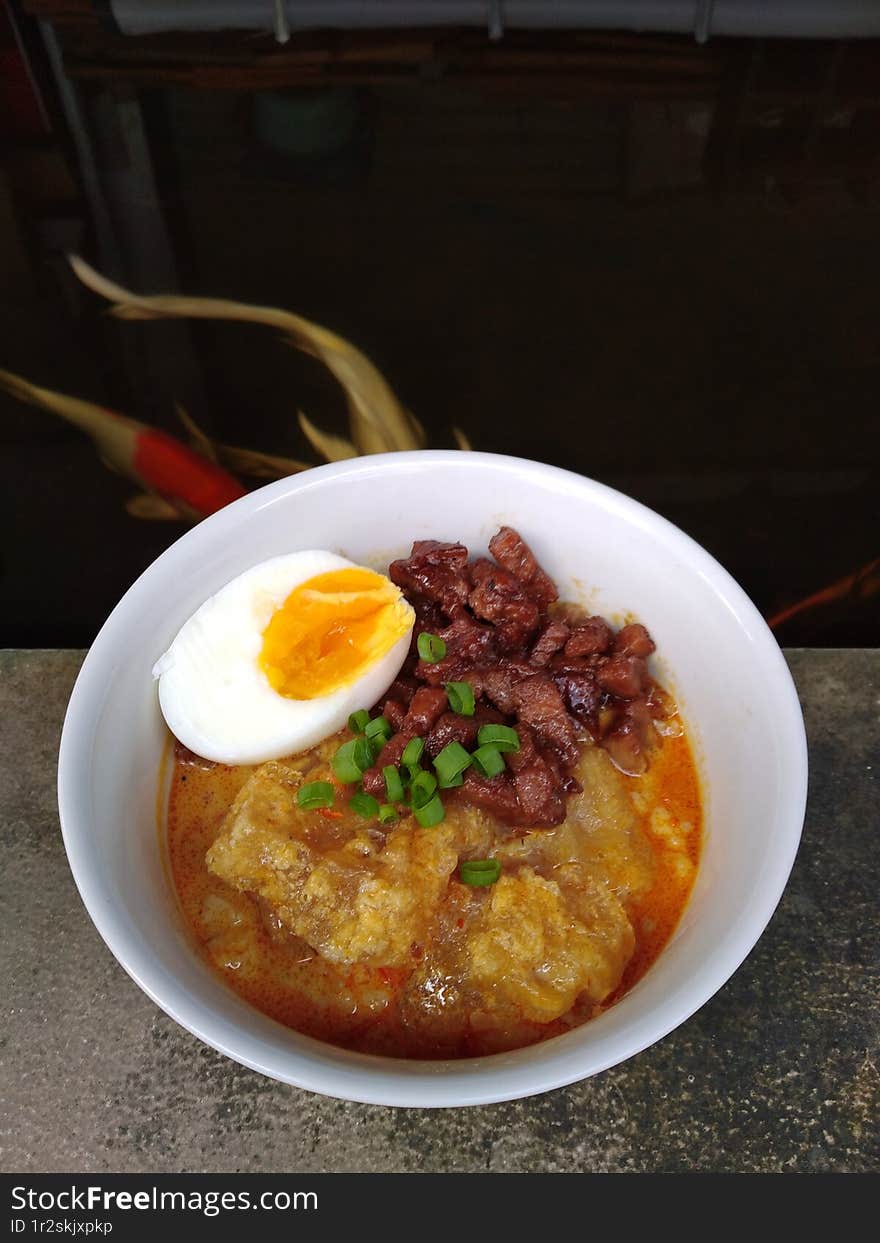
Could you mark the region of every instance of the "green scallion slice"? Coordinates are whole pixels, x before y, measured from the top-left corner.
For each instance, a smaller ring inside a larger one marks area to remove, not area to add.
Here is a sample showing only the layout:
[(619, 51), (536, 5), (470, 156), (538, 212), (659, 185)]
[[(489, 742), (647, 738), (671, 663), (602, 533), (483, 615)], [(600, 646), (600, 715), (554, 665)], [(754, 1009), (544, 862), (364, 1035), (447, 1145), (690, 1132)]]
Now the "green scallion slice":
[(423, 631), (417, 638), (417, 648), (419, 656), (428, 663), (437, 663), (445, 657), (447, 649), (445, 641), (438, 636)]
[(376, 819), (379, 813), (380, 807), (377, 799), (368, 793), (360, 792), (353, 796), (349, 801), (349, 806), (360, 816), (366, 819)]
[(432, 827), (440, 823), (445, 818), (445, 811), (440, 797), (435, 794), (425, 805), (414, 809), (414, 816), (421, 827)]
[(514, 752), (519, 751), (520, 747), (519, 737), (515, 730), (510, 727), (499, 724), (485, 724), (478, 729), (478, 742), (480, 747), (490, 746), (501, 752)]
[(331, 766), (337, 779), (344, 784), (351, 784), (360, 780), (364, 768), (369, 767), (369, 763), (362, 765), (358, 762), (358, 745), (363, 739), (351, 739), (338, 749), (332, 759)]
[(368, 711), (362, 709), (351, 714), (348, 719), (348, 727), (351, 732), (355, 734), (362, 734), (370, 719)]
[(404, 787), (400, 772), (395, 766), (391, 765), (382, 768), (383, 775), (387, 796), (390, 804), (402, 802), (404, 797)]
[(448, 787), (449, 783), (466, 769), (471, 763), (471, 756), (459, 742), (451, 742), (442, 749), (433, 762), (439, 781)]
[(473, 716), (475, 711), (475, 699), (473, 690), (470, 684), (466, 682), (451, 682), (446, 684), (447, 697), (452, 711), (463, 716)]
[(393, 733), (393, 729), (385, 716), (379, 716), (369, 721), (365, 727), (364, 732), (365, 737), (374, 742), (379, 742), (383, 743), (389, 739)]
[(354, 763), (361, 773), (372, 766), (383, 745), (379, 740), (374, 741), (365, 737), (358, 737), (354, 742), (352, 755)]
[(437, 788), (437, 779), (431, 774), (425, 771), (420, 771), (413, 779), (410, 789), (410, 798), (413, 809), (417, 810), (425, 806), (433, 797)]
[(438, 789), (447, 789), (456, 788), (462, 786), (464, 782), (464, 777), (463, 773), (459, 773), (447, 779), (442, 779), (438, 778)]
[(379, 807), (378, 814), (378, 819), (380, 824), (385, 825), (390, 825), (397, 822), (398, 818), (398, 813), (395, 807), (389, 804), (383, 804)]
[(401, 760), (401, 764), (406, 767), (412, 769), (419, 765), (425, 746), (424, 739), (420, 737), (414, 737), (407, 744), (402, 754)]
[(496, 859), (486, 859), (484, 860), (474, 860), (462, 862), (459, 869), (461, 882), (471, 886), (487, 886), (493, 884), (499, 879), (501, 872), (501, 863)]
[(502, 754), (497, 747), (485, 745), (473, 752), (471, 758), (474, 766), (479, 773), (488, 778), (494, 777), (505, 770), (506, 764)]
[(297, 803), (299, 807), (306, 809), (315, 809), (333, 806), (335, 794), (333, 785), (329, 782), (317, 781), (302, 786), (297, 793)]

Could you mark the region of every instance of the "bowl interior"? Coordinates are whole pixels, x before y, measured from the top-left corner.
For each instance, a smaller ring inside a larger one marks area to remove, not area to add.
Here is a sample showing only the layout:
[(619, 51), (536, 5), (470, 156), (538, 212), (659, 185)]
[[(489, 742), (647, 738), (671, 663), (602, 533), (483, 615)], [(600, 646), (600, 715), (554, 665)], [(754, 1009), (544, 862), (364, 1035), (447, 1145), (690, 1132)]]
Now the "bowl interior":
[[(732, 579), (696, 544), (651, 511), (600, 485), (549, 467), (481, 454), (420, 452), (368, 458), (322, 468), (262, 489), (197, 526), (156, 561), (125, 596), (102, 630), (83, 667), (66, 719), (59, 768), (59, 799), (67, 851), (81, 894), (101, 934), (126, 969), (167, 1012), (209, 1043), (247, 1065), (296, 1085), (351, 1099), (396, 1105), (461, 1105), (523, 1096), (588, 1076), (641, 1050), (685, 1019), (722, 985), (755, 943), (776, 905), (794, 858), (803, 818), (807, 768), (801, 715), (788, 670), (764, 622)], [(185, 620), (208, 595), (257, 561), (297, 549), (326, 548), (381, 568), (418, 538), (459, 539), (479, 553), (502, 522), (517, 526), (567, 598), (580, 599), (618, 621), (628, 613), (645, 622), (658, 642), (658, 673), (678, 698), (695, 749), (703, 783), (706, 835), (696, 888), (677, 932), (653, 968), (621, 1002), (595, 1021), (558, 1039), (514, 1053), (447, 1063), (406, 1062), (345, 1052), (289, 1031), (239, 1000), (200, 962), (182, 926), (168, 879), (157, 824), (157, 779), (165, 734), (150, 669)]]

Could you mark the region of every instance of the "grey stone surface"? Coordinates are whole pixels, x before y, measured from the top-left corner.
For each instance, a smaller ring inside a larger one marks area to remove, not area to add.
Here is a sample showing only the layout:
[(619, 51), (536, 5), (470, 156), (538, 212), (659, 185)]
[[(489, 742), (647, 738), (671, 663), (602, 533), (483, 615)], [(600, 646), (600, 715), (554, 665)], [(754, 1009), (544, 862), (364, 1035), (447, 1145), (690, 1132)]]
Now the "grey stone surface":
[(0, 652), (0, 974), (3, 1018), (0, 1040), (0, 1169), (24, 1171), (686, 1171), (865, 1171), (880, 1168), (878, 1137), (878, 898), (877, 796), (880, 651), (793, 651), (788, 654), (805, 710), (811, 750), (811, 788), (804, 842), (782, 903), (755, 951), (722, 991), (682, 1028), (629, 1062), (588, 1081), (530, 1100), (466, 1110), (408, 1111), (337, 1102), (280, 1085), (229, 1062), (175, 1025), (139, 991), (104, 947), (79, 901), (63, 852), (55, 804), (55, 759), (63, 711), (81, 656), (78, 652)]

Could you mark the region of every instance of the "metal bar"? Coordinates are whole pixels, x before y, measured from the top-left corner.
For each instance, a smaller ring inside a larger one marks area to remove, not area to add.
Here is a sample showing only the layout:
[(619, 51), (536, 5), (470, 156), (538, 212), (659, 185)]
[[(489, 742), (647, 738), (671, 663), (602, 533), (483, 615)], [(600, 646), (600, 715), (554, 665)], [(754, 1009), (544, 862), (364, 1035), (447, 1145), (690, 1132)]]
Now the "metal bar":
[[(711, 19), (712, 36), (854, 38), (880, 35), (880, 4), (875, 0), (725, 0), (713, 0)], [(698, 0), (504, 0), (504, 26), (509, 29), (607, 29), (698, 33)], [(372, 29), (462, 26), (486, 28), (487, 0), (286, 0), (284, 8), (292, 30), (334, 27)], [(120, 29), (126, 34), (233, 29), (272, 31), (275, 27), (272, 5), (251, 0), (111, 0), (113, 14)]]

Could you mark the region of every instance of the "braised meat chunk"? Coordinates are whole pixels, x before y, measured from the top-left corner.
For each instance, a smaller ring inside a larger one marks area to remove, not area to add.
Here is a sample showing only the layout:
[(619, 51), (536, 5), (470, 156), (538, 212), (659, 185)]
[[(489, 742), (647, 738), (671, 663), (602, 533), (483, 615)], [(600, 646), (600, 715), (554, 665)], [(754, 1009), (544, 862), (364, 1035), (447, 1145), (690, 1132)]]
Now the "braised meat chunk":
[[(478, 744), (479, 725), (489, 722), (510, 725), (521, 740), (521, 753), (508, 755), (504, 772), (488, 777), (471, 770), (463, 783), (466, 796), (510, 826), (536, 828), (557, 825), (565, 818), (566, 799), (578, 785), (573, 773), (583, 746), (599, 743), (626, 774), (644, 771), (653, 741), (653, 720), (664, 714), (645, 663), (656, 646), (643, 625), (633, 622), (616, 631), (605, 618), (558, 602), (558, 590), (520, 534), (506, 525), (489, 540), (490, 555), (471, 559), (464, 544), (425, 540), (414, 542), (410, 556), (391, 563), (390, 573), (416, 611), (418, 619), (405, 672), (388, 694), (383, 713), (401, 737), (424, 737), (428, 757), (434, 758), (453, 741), (472, 751)], [(460, 714), (448, 702), (446, 688), (451, 683), (468, 682), (475, 704), (473, 714)], [(381, 769), (397, 751), (386, 749), (376, 766), (364, 774), (364, 790), (382, 796)], [(438, 639), (438, 659), (429, 659), (420, 652), (419, 637), (426, 632)]]
[(409, 558), (394, 561), (389, 568), (389, 576), (394, 583), (401, 588), (417, 612), (426, 604), (435, 605), (451, 619), (467, 602), (469, 585), (465, 569), (468, 557), (468, 550), (459, 543), (446, 543), (430, 540), (414, 542)]
[(574, 658), (603, 654), (611, 648), (614, 637), (613, 631), (605, 619), (595, 615), (576, 625), (565, 645), (565, 657)]
[(492, 555), (501, 566), (521, 581), (530, 595), (544, 608), (559, 598), (556, 586), (540, 566), (529, 547), (519, 534), (511, 527), (503, 526), (490, 541), (489, 548)]
[(551, 678), (537, 673), (518, 683), (514, 689), (516, 695), (518, 720), (532, 729), (538, 743), (556, 752), (563, 763), (570, 766), (576, 763), (579, 753), (574, 724), (566, 709), (559, 690)]
[(540, 611), (537, 603), (527, 593), (523, 584), (514, 576), (487, 559), (481, 557), (470, 567), (473, 586), (468, 598), (468, 602), (475, 616), (505, 627), (507, 636), (514, 630), (524, 639), (532, 634), (538, 626)]

